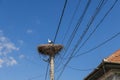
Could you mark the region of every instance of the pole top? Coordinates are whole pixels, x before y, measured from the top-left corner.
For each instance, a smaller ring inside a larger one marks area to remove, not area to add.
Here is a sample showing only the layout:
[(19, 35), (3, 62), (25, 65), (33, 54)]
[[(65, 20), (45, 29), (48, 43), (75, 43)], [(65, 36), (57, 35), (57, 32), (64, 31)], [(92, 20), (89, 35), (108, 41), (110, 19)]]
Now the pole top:
[(41, 54), (45, 55), (49, 55), (49, 56), (58, 54), (58, 52), (62, 50), (63, 46), (59, 44), (53, 44), (52, 41), (48, 41), (48, 44), (43, 44), (38, 46), (38, 52)]

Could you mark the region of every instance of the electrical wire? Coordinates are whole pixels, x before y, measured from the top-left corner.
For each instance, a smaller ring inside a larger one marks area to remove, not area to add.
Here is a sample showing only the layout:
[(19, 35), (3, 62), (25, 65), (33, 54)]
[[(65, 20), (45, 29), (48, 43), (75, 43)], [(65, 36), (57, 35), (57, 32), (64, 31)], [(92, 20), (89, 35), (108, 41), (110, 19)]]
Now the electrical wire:
[(63, 40), (64, 41), (66, 36), (67, 36), (68, 31), (69, 31), (73, 21), (76, 13), (77, 13), (78, 10), (81, 2), (81, 0), (79, 0), (77, 5), (75, 9), (71, 19), (68, 26), (67, 25), (67, 29), (65, 34), (62, 40), (62, 44), (63, 44)]
[[(80, 37), (75, 46), (71, 54), (73, 55), (75, 50), (76, 50), (81, 41), (86, 34), (90, 27), (90, 26), (99, 12), (104, 2), (104, 0), (102, 0), (96, 9), (95, 13), (94, 14), (91, 18), (90, 22), (88, 23), (86, 28), (83, 32), (83, 33)], [(69, 60), (70, 60), (70, 59), (69, 58)]]
[[(67, 65), (68, 68), (79, 71), (88, 71), (96, 69), (97, 68), (91, 68), (83, 69), (77, 68)], [(62, 63), (63, 65), (65, 64), (63, 63)]]
[(32, 77), (27, 80), (31, 80), (36, 79), (42, 77), (42, 75), (37, 76), (33, 77)]
[(95, 68), (91, 68), (87, 69), (89, 68), (85, 69), (75, 68), (71, 66), (67, 66), (68, 68), (79, 71), (89, 71), (97, 69)]
[[(97, 69), (98, 68), (90, 68), (84, 69), (76, 68), (68, 65), (65, 67), (72, 69), (72, 70), (81, 71), (89, 71)], [(59, 72), (62, 68), (60, 68), (60, 69), (55, 72)]]
[(39, 66), (41, 65), (37, 63), (32, 60), (31, 60), (26, 57), (27, 58), (23, 58), (23, 59), (32, 64), (34, 64), (38, 66)]
[[(75, 9), (71, 19), (67, 28), (67, 30), (62, 40), (62, 45), (64, 41), (66, 36), (67, 36), (68, 31), (69, 31), (73, 21), (76, 13), (77, 13), (79, 7), (81, 2), (81, 0), (79, 0), (77, 5)], [(60, 57), (57, 59), (59, 60), (57, 68), (58, 68), (60, 63), (61, 63), (61, 59), (59, 59)]]
[[(56, 63), (56, 69), (55, 67), (56, 71), (60, 66), (60, 65), (63, 60), (62, 56), (60, 54), (58, 57), (58, 61), (56, 61), (57, 65)], [(65, 50), (63, 47), (63, 52), (64, 54)]]
[(64, 15), (65, 10), (67, 3), (68, 0), (65, 0), (64, 6), (62, 12), (62, 13), (60, 17), (59, 23), (55, 34), (54, 41), (53, 42), (55, 43), (57, 37), (60, 27), (62, 20), (62, 19)]
[[(87, 32), (90, 27), (96, 16), (99, 12), (103, 5), (104, 1), (105, 0), (101, 1), (97, 8), (96, 9), (95, 14), (94, 12), (94, 16), (92, 16), (90, 21), (87, 25), (87, 27), (80, 38), (77, 42), (77, 44), (79, 44)], [(68, 45), (67, 49), (69, 48), (74, 37), (80, 25), (78, 27), (77, 25), (77, 29), (76, 27), (74, 31), (73, 30), (74, 35), (73, 33), (71, 37), (70, 38), (72, 39), (68, 39), (71, 41), (68, 41)], [(84, 12), (82, 16), (82, 18), (84, 14), (85, 14)], [(81, 17), (81, 21), (80, 21), (81, 23), (82, 19)], [(86, 10), (86, 9), (85, 8), (85, 10)], [(76, 30), (76, 31), (75, 32), (75, 30)], [(66, 51), (67, 51), (68, 50), (66, 50)]]
[(85, 30), (77, 42), (77, 43), (74, 48), (72, 52), (71, 53), (71, 54), (69, 58), (66, 62), (63, 68), (63, 69), (57, 79), (58, 80), (59, 80), (59, 79), (61, 76), (67, 65), (71, 60), (73, 58), (71, 56), (75, 55), (74, 54), (74, 52), (77, 48), (79, 44), (83, 38), (86, 34), (90, 27), (90, 26), (99, 12), (101, 9), (104, 3), (104, 0), (101, 0), (97, 8), (96, 9), (96, 10), (93, 16), (92, 16), (90, 21), (87, 25), (86, 29)]
[(92, 0), (88, 0), (84, 10), (77, 23), (71, 35), (68, 40), (70, 41), (67, 41), (66, 48), (64, 53), (63, 56), (65, 56), (65, 54), (67, 51), (69, 47), (70, 46), (73, 39), (77, 31), (80, 26), (83, 19), (90, 5), (91, 1)]
[[(120, 32), (116, 34), (107, 40), (103, 42), (97, 46), (83, 53), (73, 57), (78, 57), (85, 54), (89, 53), (94, 50), (104, 45), (108, 42), (115, 38), (119, 35), (120, 35)], [(65, 66), (67, 66), (66, 64)], [(76, 70), (77, 70), (77, 69), (76, 68)]]
[(75, 27), (70, 36), (67, 42), (65, 50), (66, 50), (66, 53), (68, 49), (72, 42), (74, 37), (75, 37), (75, 35), (81, 24), (81, 22), (82, 22), (85, 15), (91, 2), (91, 0), (88, 0), (88, 1), (83, 12), (78, 21), (76, 25), (75, 26)]
[(120, 35), (120, 32), (118, 32), (118, 33), (114, 35), (105, 41), (94, 47), (82, 53), (75, 56), (73, 57), (78, 57), (86, 54), (91, 52), (104, 45), (115, 38)]
[[(91, 18), (90, 22), (88, 22), (86, 29), (85, 29), (77, 42), (77, 44), (75, 46), (74, 52), (75, 51), (83, 39), (90, 28), (93, 22), (98, 14), (102, 8), (104, 4), (105, 0), (101, 0), (101, 1), (97, 8), (96, 9), (96, 10), (94, 14)], [(75, 52), (74, 55), (76, 54)]]
[(45, 80), (47, 80), (48, 71), (49, 67), (49, 62), (47, 65), (45, 76)]
[(113, 8), (117, 2), (119, 0), (116, 0), (114, 3), (109, 9), (100, 21), (96, 26), (92, 32), (91, 32), (87, 38), (78, 49), (75, 53), (78, 53), (79, 51), (86, 43), (94, 33), (97, 29), (99, 26), (100, 28), (100, 25), (104, 20)]
[[(106, 13), (102, 19), (100, 21), (92, 32), (88, 37), (79, 48), (75, 53), (78, 53), (79, 51), (85, 44), (93, 34), (97, 29), (107, 16), (109, 13), (113, 8), (117, 2), (119, 0), (116, 0), (114, 3)], [(82, 52), (87, 54), (88, 53), (90, 53), (88, 52), (86, 53), (86, 52)], [(83, 55), (81, 52), (81, 57)], [(74, 56), (73, 55), (73, 57), (74, 57)]]
[(95, 13), (94, 14), (91, 18), (90, 22), (88, 22), (86, 29), (85, 29), (77, 42), (77, 44), (76, 44), (74, 49), (73, 49), (73, 53), (71, 53), (75, 55), (77, 53), (74, 53), (74, 52), (77, 48), (86, 34), (94, 20), (99, 12), (103, 6), (104, 4), (105, 6), (106, 1), (105, 0), (101, 0), (97, 8), (96, 9)]
[[(49, 63), (48, 63), (45, 74), (45, 80), (47, 80), (48, 71), (49, 67)], [(32, 77), (27, 80), (30, 80), (36, 79), (42, 77), (42, 75), (37, 76), (33, 77)]]
[[(86, 34), (91, 26), (91, 25), (96, 17), (103, 6), (106, 2), (104, 1), (106, 0), (101, 0), (99, 3), (98, 7), (96, 8), (95, 12), (88, 23), (86, 29), (85, 29), (77, 42), (77, 44), (75, 46), (76, 48), (72, 50), (76, 50), (78, 46), (79, 45)], [(70, 45), (69, 44), (69, 46), (70, 46)]]

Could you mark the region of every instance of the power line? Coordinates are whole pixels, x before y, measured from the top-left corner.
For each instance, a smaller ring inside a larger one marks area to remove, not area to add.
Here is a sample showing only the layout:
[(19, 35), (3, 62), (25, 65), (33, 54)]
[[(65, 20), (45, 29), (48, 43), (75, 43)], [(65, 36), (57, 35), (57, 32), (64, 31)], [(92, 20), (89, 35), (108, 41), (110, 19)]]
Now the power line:
[(30, 80), (36, 79), (42, 77), (42, 75), (38, 75), (40, 76), (37, 76), (27, 79)]
[(109, 9), (100, 21), (94, 29), (89, 35), (88, 37), (82, 44), (79, 48), (75, 53), (79, 52), (79, 51), (85, 44), (87, 42), (97, 29), (99, 26), (100, 28), (100, 25), (104, 20), (113, 8), (117, 2), (119, 0), (116, 0), (114, 3)]
[(59, 30), (62, 20), (65, 10), (67, 4), (67, 0), (65, 0), (65, 2), (62, 12), (58, 26), (55, 34), (54, 41), (55, 43)]
[(72, 57), (74, 54), (74, 52), (77, 48), (83, 38), (86, 34), (94, 20), (97, 15), (101, 9), (104, 4), (104, 0), (100, 1), (100, 2), (97, 8), (96, 9), (95, 13), (94, 14), (91, 18), (90, 22), (88, 23), (86, 28), (83, 32), (83, 33), (77, 42), (77, 43), (74, 48), (72, 52), (71, 53), (70, 57), (69, 58), (66, 62), (63, 68), (63, 69), (58, 77), (58, 80), (59, 80), (60, 77), (65, 69), (65, 68), (70, 61), (71, 61)]
[(45, 80), (47, 80), (48, 71), (49, 67), (49, 62), (47, 65), (45, 76)]
[[(107, 40), (103, 42), (95, 47), (87, 51), (73, 57), (78, 57), (85, 54), (89, 53), (94, 50), (104, 45), (108, 42), (120, 35), (120, 32), (119, 32)], [(82, 69), (79, 69), (71, 67), (73, 69), (77, 70), (81, 70), (82, 72)], [(67, 66), (67, 65), (66, 64), (66, 66)], [(70, 68), (70, 67), (69, 66), (69, 68)], [(89, 69), (88, 68), (88, 70), (89, 70)], [(84, 70), (83, 69), (83, 71), (84, 71)]]
[(97, 69), (95, 68), (90, 68), (88, 69), (89, 68), (85, 69), (76, 68), (71, 66), (67, 66), (68, 68), (79, 71), (89, 71)]
[[(102, 1), (101, 2), (98, 8), (97, 8), (95, 13), (93, 17), (92, 15), (92, 18), (90, 22), (88, 23), (87, 27), (78, 41), (73, 50), (71, 54), (72, 57), (74, 53), (74, 52), (80, 43), (83, 38), (87, 32), (90, 26), (94, 20), (96, 16), (99, 12), (101, 8), (103, 5), (104, 0)], [(58, 80), (59, 78), (62, 74), (65, 68), (72, 58), (69, 58), (64, 66), (62, 71), (58, 77)]]
[(91, 52), (100, 47), (104, 45), (115, 38), (120, 35), (120, 32), (119, 32), (113, 36), (105, 41), (96, 46), (95, 47), (88, 50), (82, 53), (75, 56), (73, 57), (78, 57)]
[(88, 0), (84, 10), (77, 23), (73, 31), (68, 40), (70, 41), (67, 41), (66, 48), (65, 52), (63, 56), (65, 56), (65, 54), (70, 46), (75, 35), (77, 31), (80, 26), (83, 19), (90, 5), (91, 1), (92, 0)]
[[(40, 67), (40, 64), (38, 64), (31, 60), (26, 57), (27, 58), (22, 58), (26, 60), (26, 61), (30, 61), (29, 62), (38, 66), (39, 65)], [(42, 75), (38, 75), (40, 76), (35, 76), (28, 79), (29, 80), (30, 80), (36, 79), (42, 77)], [(46, 71), (45, 80), (47, 80), (48, 70), (49, 66), (49, 62), (46, 69)], [(39, 58), (41, 59), (40, 55)]]
[[(76, 50), (82, 39), (83, 39), (90, 27), (90, 26), (99, 12), (104, 2), (104, 0), (102, 0), (99, 4), (97, 8), (96, 9), (95, 13), (94, 14), (91, 18), (90, 22), (88, 23), (86, 28), (83, 32), (76, 44), (71, 54), (71, 57), (73, 55), (75, 50)], [(70, 57), (69, 61), (71, 59)]]
[[(93, 70), (98, 68), (90, 68), (84, 69), (76, 68), (68, 65), (65, 67), (72, 69), (72, 70), (81, 71), (88, 71)], [(60, 68), (60, 69), (55, 72), (57, 72), (61, 71), (62, 68)], [(63, 62), (61, 64), (65, 65)]]
[[(55, 61), (59, 64), (57, 64), (55, 69), (57, 70), (60, 66), (60, 65), (63, 60), (62, 56), (60, 54), (58, 57), (58, 61)], [(65, 50), (63, 47), (63, 52), (64, 54)]]
[[(79, 52), (80, 48), (82, 48), (85, 44), (90, 38), (97, 29), (99, 26), (100, 28), (100, 25), (104, 20), (110, 12), (114, 7), (118, 0), (116, 0), (114, 3), (109, 9), (100, 21), (95, 28), (88, 37), (79, 48), (75, 53)], [(74, 56), (73, 55), (73, 57), (74, 57)]]
[(39, 66), (41, 65), (37, 63), (32, 60), (31, 60), (26, 57), (27, 58), (22, 58), (32, 64), (34, 64), (38, 66)]
[[(45, 74), (45, 80), (47, 80), (48, 71), (49, 67), (49, 63), (48, 62)], [(41, 77), (41, 75), (37, 76), (27, 79), (30, 80), (36, 79)]]
[[(84, 15), (86, 12), (91, 2), (91, 0), (88, 0), (87, 4), (83, 13), (84, 13), (83, 16), (80, 17), (80, 22), (80, 24), (82, 20)], [(60, 74), (57, 79), (58, 80), (59, 80), (59, 79), (61, 76), (66, 66), (69, 62), (71, 60), (68, 60), (64, 66)], [(77, 30), (79, 26), (78, 26), (74, 29), (76, 31), (73, 31), (73, 34), (71, 37), (75, 37), (73, 35), (75, 35), (75, 33)], [(71, 43), (73, 38), (71, 38), (71, 39), (70, 43)], [(78, 24), (76, 25), (79, 25), (79, 22)], [(71, 44), (69, 44), (69, 45), (70, 45)], [(71, 55), (72, 55), (72, 54), (71, 53)]]
[[(93, 70), (98, 68), (90, 68), (84, 69), (76, 68), (68, 65), (65, 67), (72, 69), (72, 70), (81, 71), (88, 71)], [(60, 68), (60, 69), (55, 72), (59, 72), (62, 68)], [(62, 64), (64, 65), (63, 62)]]
[[(107, 1), (103, 0), (104, 1), (101, 1), (96, 9), (95, 13), (94, 14), (91, 18), (90, 22), (87, 24), (87, 28), (83, 31), (83, 33), (80, 38), (77, 42), (78, 46), (80, 44), (83, 38), (87, 32), (94, 20), (96, 16), (99, 12), (101, 10), (102, 6), (106, 4)], [(76, 54), (76, 53), (75, 52), (75, 54)]]
[(89, 0), (86, 5), (84, 10), (77, 23), (75, 26), (74, 31), (73, 29), (72, 33), (69, 38), (66, 45), (66, 51), (67, 51), (72, 42), (75, 35), (80, 26), (83, 19), (86, 13), (91, 2), (91, 0)]
[(65, 34), (62, 40), (62, 44), (63, 42), (64, 41), (67, 34), (70, 29), (71, 26), (74, 19), (76, 13), (80, 5), (81, 1), (82, 0), (79, 0), (77, 5), (75, 9), (71, 19), (68, 26)]
[[(94, 15), (92, 16), (90, 22), (88, 22), (86, 29), (85, 29), (77, 42), (71, 54), (72, 57), (74, 53), (74, 55), (77, 54), (73, 52), (77, 49), (77, 48), (86, 34), (88, 31), (90, 27), (97, 15), (101, 9), (102, 7), (106, 2), (104, 1), (106, 0), (101, 0), (95, 11)], [(105, 3), (104, 3), (104, 2), (105, 2)]]
[[(96, 17), (100, 11), (103, 5), (104, 5), (104, 1), (106, 0), (102, 0), (99, 4), (97, 8), (96, 9), (95, 13), (94, 14), (91, 18), (90, 22), (88, 22), (86, 29), (85, 29), (77, 42), (77, 44), (75, 46), (74, 52), (75, 51), (85, 36), (89, 29), (90, 29), (91, 25)], [(75, 52), (74, 54), (76, 54)]]
[[(78, 43), (74, 46), (76, 46), (75, 50), (76, 50), (78, 46), (81, 42), (84, 37), (89, 29), (95, 18), (101, 9), (104, 4), (106, 3), (105, 0), (101, 0), (103, 1), (99, 1), (101, 2), (99, 3), (97, 8), (96, 9), (95, 13), (94, 14), (91, 18), (87, 25), (86, 29), (85, 29), (77, 42)], [(69, 47), (71, 43), (70, 43), (68, 47)]]
[[(90, 69), (86, 68), (88, 69), (83, 69), (77, 68), (67, 65), (68, 68), (79, 71), (88, 71), (96, 69), (97, 68), (88, 68)], [(65, 64), (63, 63), (62, 63), (63, 65)]]

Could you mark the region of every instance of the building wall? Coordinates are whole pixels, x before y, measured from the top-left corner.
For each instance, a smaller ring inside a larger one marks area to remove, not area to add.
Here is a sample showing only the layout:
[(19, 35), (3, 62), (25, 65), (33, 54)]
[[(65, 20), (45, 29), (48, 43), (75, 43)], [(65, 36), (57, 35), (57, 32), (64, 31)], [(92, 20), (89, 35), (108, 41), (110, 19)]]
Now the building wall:
[(120, 80), (120, 73), (117, 73), (116, 76), (116, 80)]
[(120, 80), (120, 70), (110, 70), (110, 71), (106, 73), (101, 77), (97, 80)]
[(120, 80), (120, 74), (118, 73), (115, 74), (110, 76), (105, 79), (106, 80)]

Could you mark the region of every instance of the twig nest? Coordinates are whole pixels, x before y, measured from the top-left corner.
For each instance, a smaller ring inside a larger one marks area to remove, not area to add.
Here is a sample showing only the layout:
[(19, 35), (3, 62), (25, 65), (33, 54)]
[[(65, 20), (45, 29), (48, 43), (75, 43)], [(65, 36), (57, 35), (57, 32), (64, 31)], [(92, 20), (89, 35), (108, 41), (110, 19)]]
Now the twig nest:
[(60, 50), (64, 47), (62, 45), (58, 44), (45, 44), (38, 46), (38, 52), (44, 55), (50, 55), (48, 56), (52, 55), (56, 55), (59, 51), (62, 51)]

